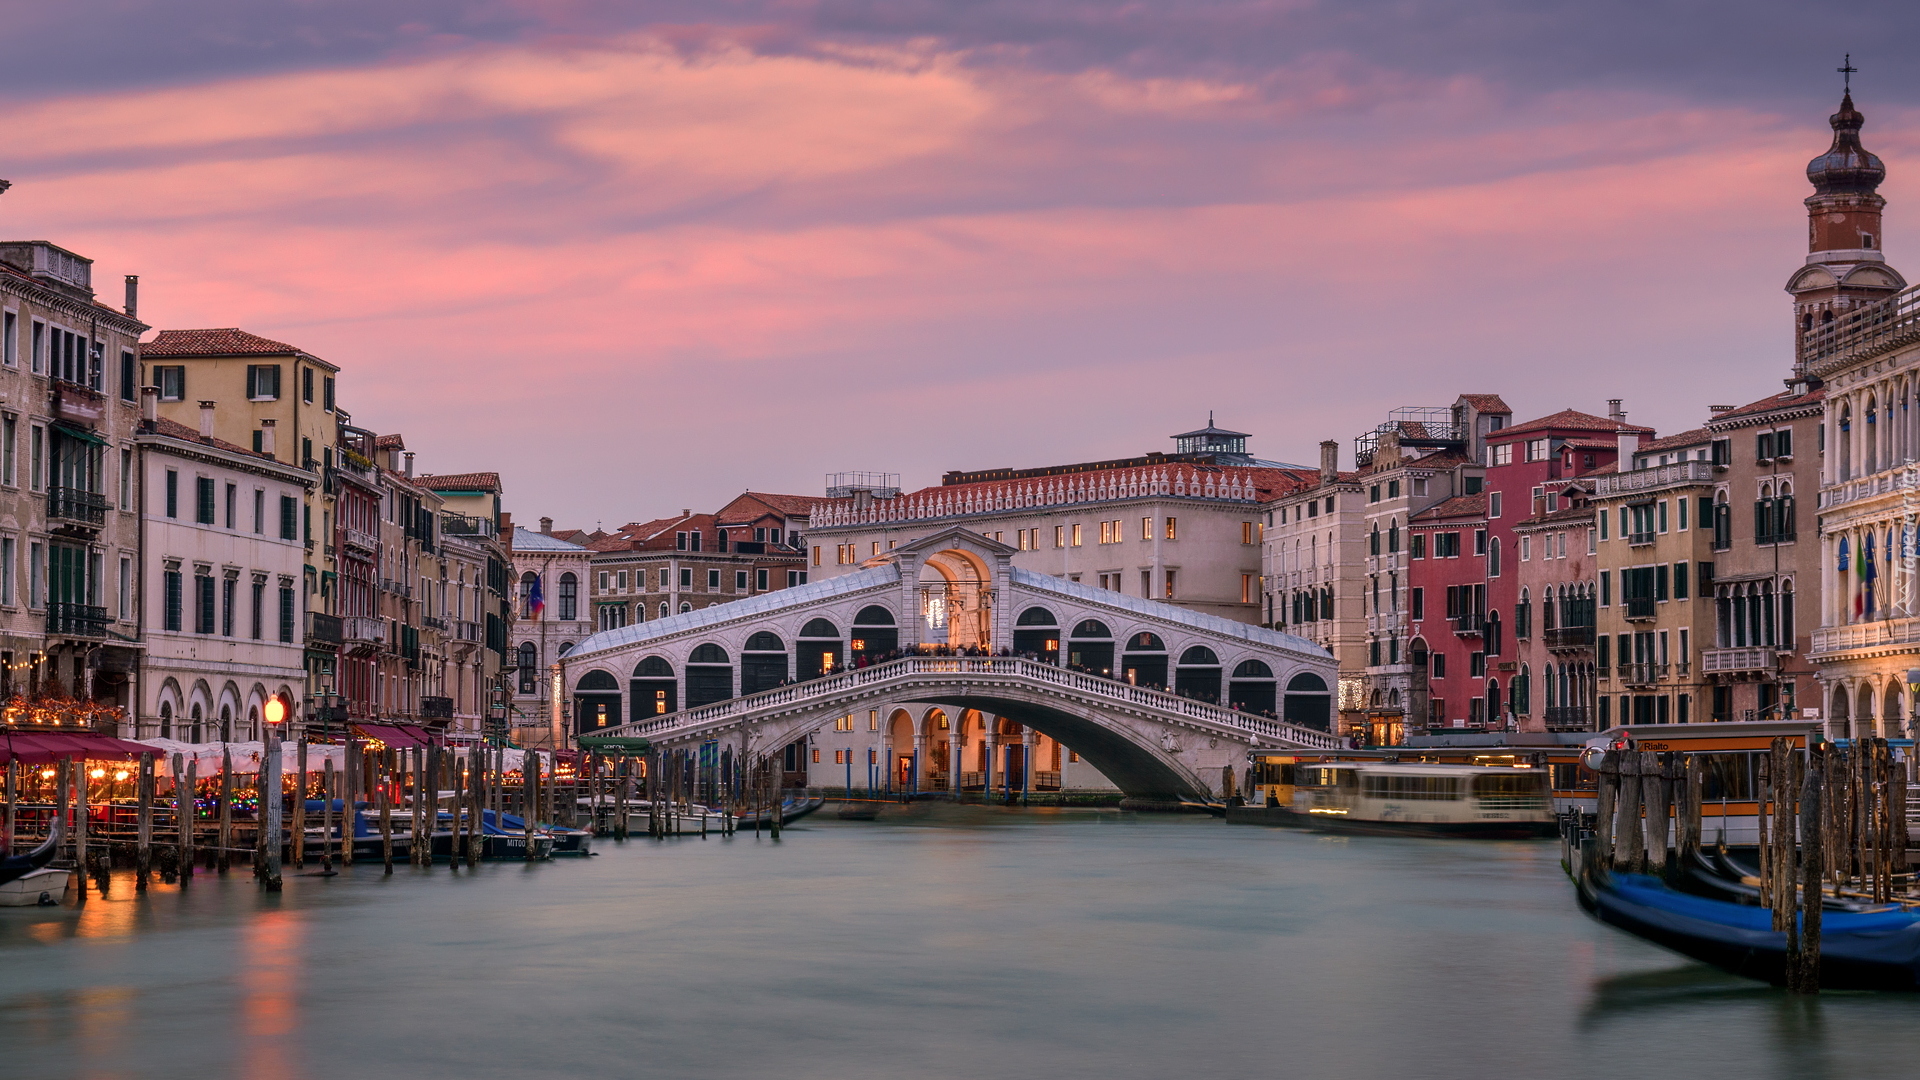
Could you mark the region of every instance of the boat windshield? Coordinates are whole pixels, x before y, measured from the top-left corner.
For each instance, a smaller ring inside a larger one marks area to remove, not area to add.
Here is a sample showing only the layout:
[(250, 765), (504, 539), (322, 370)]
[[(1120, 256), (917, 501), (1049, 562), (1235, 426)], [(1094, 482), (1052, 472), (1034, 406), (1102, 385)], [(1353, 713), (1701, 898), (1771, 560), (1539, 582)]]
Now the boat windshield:
[(1457, 800), (1462, 798), (1461, 778), (1456, 776), (1391, 774), (1381, 775), (1368, 774), (1363, 777), (1363, 793), (1367, 798), (1406, 800)]

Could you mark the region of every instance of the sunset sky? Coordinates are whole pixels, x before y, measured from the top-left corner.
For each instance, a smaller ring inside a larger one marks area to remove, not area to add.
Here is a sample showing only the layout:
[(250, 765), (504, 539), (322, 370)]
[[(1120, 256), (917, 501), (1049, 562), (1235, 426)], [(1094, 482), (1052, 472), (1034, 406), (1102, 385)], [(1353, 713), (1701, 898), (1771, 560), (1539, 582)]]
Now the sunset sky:
[(1623, 396), (1633, 419), (1669, 432), (1777, 390), (1790, 362), (1786, 278), (1805, 256), (1804, 163), (1827, 146), (1842, 53), (1852, 50), (1866, 145), (1888, 161), (1888, 258), (1920, 279), (1920, 62), (1890, 47), (1920, 31), (1920, 7), (1891, 5), (1244, 0), (671, 3), (178, 0), (10, 4), (0, 57), (8, 136), (0, 146), (0, 232), (59, 243), (92, 258), (102, 299), (119, 303), (121, 274), (142, 275), (142, 318), (160, 328), (235, 326), (292, 343), (344, 367), (342, 401), (362, 427), (404, 432), (424, 471), (500, 470), (514, 516), (589, 527), (720, 505), (743, 488), (817, 494), (825, 471), (887, 470), (920, 487), (949, 469), (1039, 465), (1172, 449), (1165, 437), (1216, 416), (1265, 456), (1311, 462), (1321, 438), (1350, 439), (1399, 404), (1448, 404), (1459, 391), (1503, 393), (1520, 419)]

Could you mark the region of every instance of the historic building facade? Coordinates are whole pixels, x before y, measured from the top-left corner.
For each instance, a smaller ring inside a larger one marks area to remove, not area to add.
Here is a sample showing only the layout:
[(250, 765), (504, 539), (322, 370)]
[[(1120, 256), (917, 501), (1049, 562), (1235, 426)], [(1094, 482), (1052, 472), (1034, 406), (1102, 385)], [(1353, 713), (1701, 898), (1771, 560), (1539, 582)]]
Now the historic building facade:
[(1530, 514), (1513, 525), (1514, 580), (1516, 589), (1510, 623), (1514, 669), (1509, 673), (1508, 703), (1518, 731), (1594, 731), (1596, 690), (1595, 633), (1597, 590), (1597, 516), (1589, 501), (1593, 480), (1574, 479), (1531, 500)]
[[(514, 587), (512, 636), (509, 655), (512, 671), (507, 724), (516, 741), (524, 745), (548, 746), (554, 742), (551, 667), (594, 632), (594, 624), (583, 598), (591, 573), (592, 549), (553, 534), (550, 518), (542, 518), (540, 531), (514, 527), (507, 531)], [(559, 601), (563, 594), (570, 600), (563, 608)]]
[(0, 243), (0, 695), (52, 693), (123, 708), (131, 716), (139, 710), (139, 500), (143, 497), (134, 443), (139, 419), (138, 337), (148, 328), (136, 318), (131, 277), (125, 311), (102, 305), (93, 294), (91, 260), (44, 241)]
[[(160, 417), (146, 420), (135, 440), (143, 491), (140, 590), (147, 655), (147, 672), (133, 729), (139, 737), (160, 737), (192, 742), (258, 740), (264, 704), (279, 695), (297, 710), (306, 685), (303, 570), (306, 552), (297, 524), (315, 475), (215, 437), (217, 409), (203, 408), (198, 431)], [(158, 392), (149, 386), (144, 392), (150, 402)]]

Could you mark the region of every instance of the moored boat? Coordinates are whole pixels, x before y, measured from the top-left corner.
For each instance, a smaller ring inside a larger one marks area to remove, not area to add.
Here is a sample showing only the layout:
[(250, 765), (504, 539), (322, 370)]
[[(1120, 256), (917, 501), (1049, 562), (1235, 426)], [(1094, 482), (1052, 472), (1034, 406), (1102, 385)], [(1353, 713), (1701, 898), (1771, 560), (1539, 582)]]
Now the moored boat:
[(71, 875), (70, 869), (43, 867), (0, 883), (0, 906), (52, 906), (61, 903)]
[(1282, 816), (1275, 813), (1269, 823), (1296, 825), (1323, 831), (1356, 834), (1501, 839), (1531, 838), (1554, 835), (1546, 770), (1529, 767), (1404, 764), (1362, 761), (1295, 765), (1292, 770), (1293, 804)]

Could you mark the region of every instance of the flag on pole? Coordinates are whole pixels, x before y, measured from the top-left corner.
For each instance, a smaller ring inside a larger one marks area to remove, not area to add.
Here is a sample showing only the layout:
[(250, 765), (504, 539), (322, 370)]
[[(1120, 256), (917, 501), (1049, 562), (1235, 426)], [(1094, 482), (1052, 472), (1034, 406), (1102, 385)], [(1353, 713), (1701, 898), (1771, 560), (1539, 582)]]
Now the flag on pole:
[(538, 619), (542, 617), (545, 606), (541, 576), (535, 574), (530, 587), (527, 606), (529, 614), (532, 618)]

